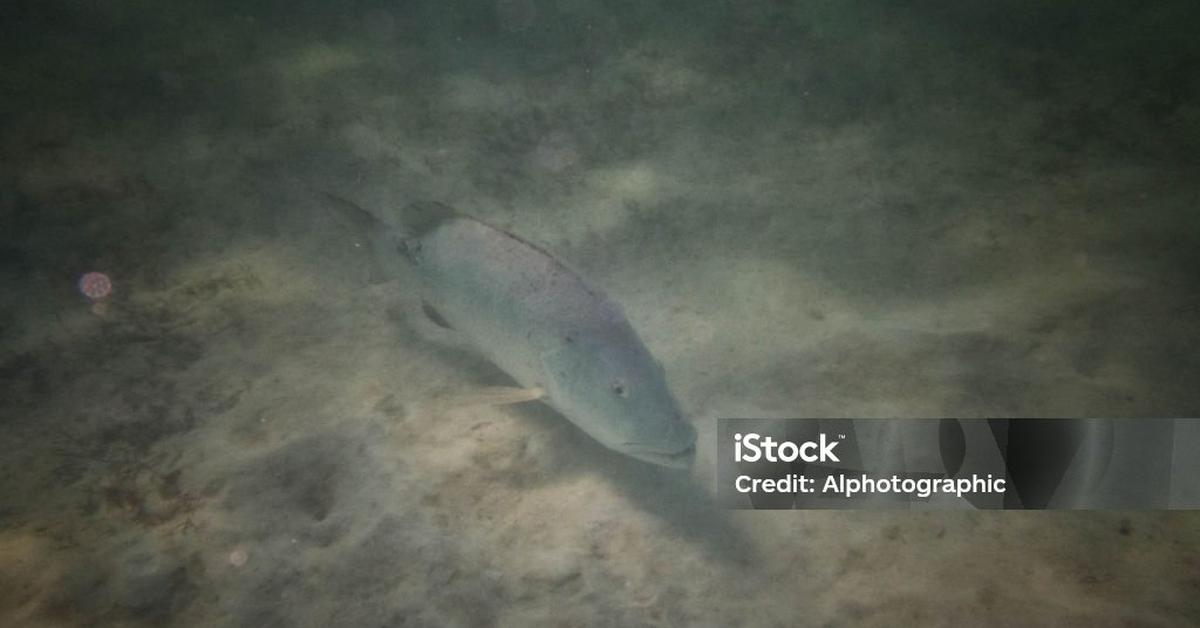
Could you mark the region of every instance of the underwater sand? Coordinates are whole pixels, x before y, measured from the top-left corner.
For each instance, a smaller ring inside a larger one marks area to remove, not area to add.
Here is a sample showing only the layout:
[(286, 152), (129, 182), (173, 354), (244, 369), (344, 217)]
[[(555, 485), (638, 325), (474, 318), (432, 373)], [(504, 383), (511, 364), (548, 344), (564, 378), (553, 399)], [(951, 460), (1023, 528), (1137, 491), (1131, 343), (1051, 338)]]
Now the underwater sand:
[[(126, 0), (87, 8), (20, 2), (7, 10), (5, 104), (0, 119), (0, 294), (0, 626), (1185, 626), (1200, 623), (1200, 518), (1195, 513), (943, 512), (731, 512), (712, 503), (717, 416), (1200, 416), (1199, 87), (1170, 70), (1197, 53), (1186, 2), (1129, 19), (1118, 10), (999, 2), (978, 14), (876, 3), (854, 9), (762, 3), (665, 3), (660, 6), (511, 0), (469, 6), (297, 3), (160, 10)], [(414, 200), (436, 199), (546, 245), (622, 303), (700, 432), (698, 461), (689, 475), (661, 470), (606, 450), (542, 405), (448, 409), (428, 401), (506, 380), (474, 352), (430, 333), (409, 278), (369, 285), (365, 254), (320, 200), (324, 190), (383, 213)], [(100, 311), (75, 289), (86, 271), (107, 272), (115, 291)]]

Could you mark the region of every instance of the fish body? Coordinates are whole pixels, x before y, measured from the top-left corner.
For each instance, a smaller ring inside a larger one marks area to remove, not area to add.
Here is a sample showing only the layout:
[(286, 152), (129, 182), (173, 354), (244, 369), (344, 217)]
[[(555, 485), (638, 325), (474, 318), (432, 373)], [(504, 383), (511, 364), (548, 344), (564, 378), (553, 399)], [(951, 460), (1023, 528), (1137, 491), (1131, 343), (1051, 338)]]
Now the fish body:
[(696, 434), (669, 388), (663, 367), (651, 354), (625, 316), (622, 307), (553, 255), (513, 234), (437, 204), (421, 204), (407, 207), (399, 228), (390, 236), (396, 252), (405, 258), (420, 278), (422, 295), (448, 326), (466, 335), (483, 354), (525, 388), (544, 390), (544, 401), (601, 444), (638, 459), (664, 466), (686, 468), (694, 459)]

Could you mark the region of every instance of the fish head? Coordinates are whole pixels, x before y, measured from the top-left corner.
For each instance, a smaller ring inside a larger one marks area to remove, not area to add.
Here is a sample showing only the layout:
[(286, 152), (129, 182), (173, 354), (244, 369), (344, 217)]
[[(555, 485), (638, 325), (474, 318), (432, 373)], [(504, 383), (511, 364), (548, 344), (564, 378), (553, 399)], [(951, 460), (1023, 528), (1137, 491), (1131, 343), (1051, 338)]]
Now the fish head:
[(585, 432), (609, 448), (650, 463), (675, 468), (689, 468), (694, 460), (696, 435), (695, 429), (684, 416), (676, 399), (669, 389), (664, 370), (629, 328), (619, 333), (608, 333), (589, 338), (582, 334), (565, 335), (560, 346), (542, 356), (547, 380), (544, 384), (551, 404)]

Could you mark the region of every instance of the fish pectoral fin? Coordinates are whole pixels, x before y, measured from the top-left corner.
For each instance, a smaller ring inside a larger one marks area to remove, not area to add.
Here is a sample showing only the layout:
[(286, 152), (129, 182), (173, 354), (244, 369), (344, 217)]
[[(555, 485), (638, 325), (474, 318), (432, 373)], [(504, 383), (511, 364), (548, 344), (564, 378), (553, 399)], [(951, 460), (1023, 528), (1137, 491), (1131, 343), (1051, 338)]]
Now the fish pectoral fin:
[(430, 321), (442, 328), (452, 330), (454, 329), (444, 317), (442, 314), (426, 301), (422, 301), (421, 307), (424, 314)]
[(530, 388), (516, 387), (487, 387), (466, 392), (453, 394), (441, 399), (437, 405), (443, 409), (505, 405), (534, 401), (544, 398), (546, 393), (543, 388), (535, 386)]

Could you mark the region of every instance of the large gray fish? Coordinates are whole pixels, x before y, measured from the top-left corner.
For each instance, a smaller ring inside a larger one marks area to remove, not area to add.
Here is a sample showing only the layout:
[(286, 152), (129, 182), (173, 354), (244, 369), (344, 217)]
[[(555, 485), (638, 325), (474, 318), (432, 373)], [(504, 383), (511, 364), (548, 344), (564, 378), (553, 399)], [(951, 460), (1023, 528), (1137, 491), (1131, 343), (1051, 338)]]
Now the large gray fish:
[(668, 467), (687, 468), (694, 459), (696, 434), (669, 390), (662, 365), (652, 356), (626, 318), (621, 307), (548, 252), (512, 234), (435, 203), (412, 204), (402, 212), (400, 226), (392, 229), (355, 204), (326, 194), (356, 229), (366, 229), (378, 262), (385, 269), (403, 258), (420, 278), (427, 315), (437, 323), (463, 333), (489, 359), (523, 387), (508, 401), (542, 400), (603, 445), (638, 459)]

